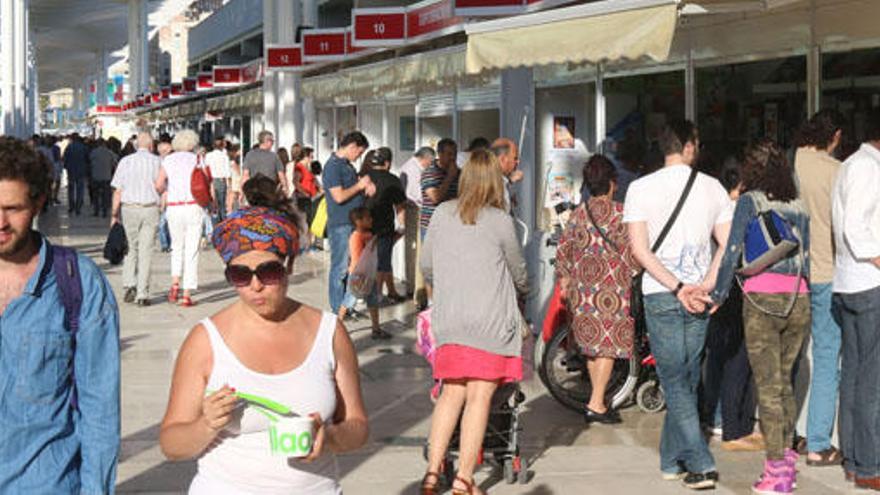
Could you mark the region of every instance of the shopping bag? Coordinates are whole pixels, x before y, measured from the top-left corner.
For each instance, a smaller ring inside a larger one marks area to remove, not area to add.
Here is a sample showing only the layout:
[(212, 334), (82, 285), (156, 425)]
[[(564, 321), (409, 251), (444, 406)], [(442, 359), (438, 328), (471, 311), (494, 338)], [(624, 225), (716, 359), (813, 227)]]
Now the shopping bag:
[(431, 322), (432, 308), (430, 307), (417, 314), (417, 339), (415, 349), (417, 353), (425, 358), (433, 368), (436, 348), (436, 343), (431, 326)]
[(318, 205), (313, 219), (310, 228), (311, 233), (318, 238), (324, 238), (328, 219), (326, 199), (326, 196), (321, 198), (320, 202)]
[(376, 281), (378, 260), (377, 247), (375, 237), (368, 242), (354, 268), (354, 269), (349, 275), (348, 282), (350, 291), (356, 298), (365, 298), (373, 292)]

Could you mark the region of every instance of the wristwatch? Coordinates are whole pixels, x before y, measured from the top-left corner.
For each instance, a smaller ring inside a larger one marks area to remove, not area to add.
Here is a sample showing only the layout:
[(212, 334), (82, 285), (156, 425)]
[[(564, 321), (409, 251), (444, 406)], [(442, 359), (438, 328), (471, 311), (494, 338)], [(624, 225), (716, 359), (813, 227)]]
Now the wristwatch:
[(677, 297), (677, 296), (680, 291), (684, 286), (684, 283), (680, 281), (679, 281), (675, 288), (672, 290), (672, 294)]

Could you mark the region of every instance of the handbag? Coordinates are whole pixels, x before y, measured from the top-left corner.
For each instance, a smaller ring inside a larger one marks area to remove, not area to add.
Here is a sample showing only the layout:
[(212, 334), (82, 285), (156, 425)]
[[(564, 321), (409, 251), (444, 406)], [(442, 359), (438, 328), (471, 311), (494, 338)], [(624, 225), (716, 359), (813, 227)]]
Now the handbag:
[(754, 218), (750, 220), (746, 230), (741, 266), (737, 273), (736, 279), (739, 285), (743, 286), (742, 277), (748, 277), (760, 274), (768, 268), (787, 257), (796, 249), (799, 254), (798, 271), (791, 297), (782, 312), (772, 310), (757, 304), (744, 289), (743, 296), (759, 310), (766, 314), (783, 318), (787, 318), (796, 303), (803, 273), (804, 261), (803, 244), (789, 221), (773, 209), (760, 209)]
[(205, 208), (213, 202), (211, 191), (211, 187), (212, 179), (210, 175), (210, 171), (200, 164), (193, 168), (190, 180), (191, 193), (195, 201), (200, 207)]
[(325, 232), (328, 219), (326, 196), (321, 198), (321, 199), (316, 209), (310, 228), (310, 232), (317, 238), (325, 238)]
[[(693, 167), (685, 187), (672, 213), (651, 248), (651, 252), (655, 253), (661, 246), (680, 213), (683, 206), (692, 188), (698, 173), (699, 172)], [(644, 297), (642, 287), (642, 283), (644, 272), (643, 268), (638, 274), (633, 277), (630, 295), (630, 314), (636, 321), (637, 325), (642, 324), (644, 317)]]

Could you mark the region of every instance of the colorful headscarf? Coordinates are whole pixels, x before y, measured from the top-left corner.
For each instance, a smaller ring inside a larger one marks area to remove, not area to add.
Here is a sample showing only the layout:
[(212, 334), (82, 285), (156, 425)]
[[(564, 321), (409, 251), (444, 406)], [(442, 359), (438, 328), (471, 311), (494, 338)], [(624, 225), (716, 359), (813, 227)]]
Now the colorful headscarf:
[(286, 258), (297, 253), (299, 246), (299, 235), (295, 225), (277, 212), (271, 209), (263, 207), (252, 207), (233, 212), (222, 222), (215, 227), (212, 234), (212, 243), (225, 263), (246, 252), (256, 250), (272, 252), (282, 258)]

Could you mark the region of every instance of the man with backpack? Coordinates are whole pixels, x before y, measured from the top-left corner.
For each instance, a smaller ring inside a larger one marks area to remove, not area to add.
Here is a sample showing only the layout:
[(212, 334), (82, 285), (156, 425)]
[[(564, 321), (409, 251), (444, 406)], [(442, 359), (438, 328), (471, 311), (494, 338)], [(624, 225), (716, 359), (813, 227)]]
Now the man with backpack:
[[(718, 268), (730, 228), (733, 208), (726, 191), (717, 180), (697, 172), (695, 168), (699, 145), (697, 129), (691, 122), (683, 121), (672, 124), (662, 131), (659, 140), (665, 159), (665, 167), (630, 184), (625, 202), (624, 221), (628, 228), (633, 255), (645, 271), (640, 289), (644, 294), (644, 315), (652, 350), (657, 363), (657, 371), (667, 399), (667, 410), (660, 442), (661, 472), (664, 480), (681, 480), (690, 489), (713, 489), (718, 478), (714, 460), (702, 435), (697, 406), (697, 389), (700, 379), (700, 367), (708, 321), (701, 297), (714, 287)], [(718, 245), (713, 254), (712, 237)]]
[(2, 137), (0, 141), (0, 281), (0, 391), (0, 493), (113, 493), (120, 438), (119, 338), (118, 311), (110, 284), (93, 262), (70, 249), (52, 245), (44, 235), (32, 229), (32, 222), (50, 196), (52, 179), (49, 162), (17, 139)]

